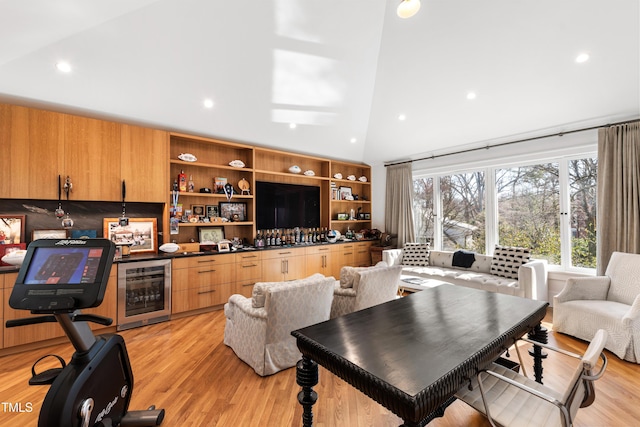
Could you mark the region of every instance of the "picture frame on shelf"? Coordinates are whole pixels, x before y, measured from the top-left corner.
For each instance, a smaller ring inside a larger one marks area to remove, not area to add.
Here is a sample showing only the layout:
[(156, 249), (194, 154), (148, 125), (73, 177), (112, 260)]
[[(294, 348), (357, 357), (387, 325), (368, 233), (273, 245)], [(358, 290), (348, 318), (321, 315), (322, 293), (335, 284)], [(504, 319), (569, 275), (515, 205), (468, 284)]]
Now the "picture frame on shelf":
[(226, 177), (215, 177), (214, 180), (214, 193), (219, 194), (224, 194), (224, 188), (228, 181)]
[(64, 239), (69, 237), (69, 230), (62, 228), (60, 229), (36, 229), (32, 230), (31, 240), (34, 241), (40, 239)]
[(117, 245), (130, 245), (130, 254), (149, 253), (157, 253), (158, 246), (157, 235), (157, 218), (129, 218), (128, 225), (124, 226), (120, 225), (119, 218), (103, 218), (103, 234), (104, 238), (111, 240)]
[(339, 188), (339, 200), (353, 200), (352, 189), (351, 187), (346, 186), (342, 186), (340, 187)]
[(192, 214), (195, 216), (199, 218), (204, 218), (205, 216), (205, 205), (193, 205), (191, 206)]
[(218, 244), (222, 239), (223, 241), (225, 237), (224, 231), (224, 227), (220, 226), (215, 226), (211, 227), (200, 227), (198, 230), (199, 240), (200, 244)]
[(205, 205), (205, 217), (211, 219), (209, 218), (219, 217), (219, 209), (218, 205)]
[(243, 202), (219, 202), (219, 213), (220, 217), (225, 218), (232, 222), (243, 222), (247, 220), (247, 203)]
[(219, 242), (217, 246), (217, 251), (220, 252), (229, 252), (230, 250), (230, 243), (229, 241), (225, 241), (223, 242)]
[(16, 244), (23, 243), (25, 238), (25, 229), (26, 215), (0, 215), (0, 244)]
[(71, 232), (71, 238), (77, 239), (92, 238), (96, 238), (97, 236), (97, 230), (93, 229), (85, 229), (87, 230), (79, 229), (72, 229)]
[(370, 220), (371, 218), (371, 213), (364, 213), (364, 219), (366, 220)]

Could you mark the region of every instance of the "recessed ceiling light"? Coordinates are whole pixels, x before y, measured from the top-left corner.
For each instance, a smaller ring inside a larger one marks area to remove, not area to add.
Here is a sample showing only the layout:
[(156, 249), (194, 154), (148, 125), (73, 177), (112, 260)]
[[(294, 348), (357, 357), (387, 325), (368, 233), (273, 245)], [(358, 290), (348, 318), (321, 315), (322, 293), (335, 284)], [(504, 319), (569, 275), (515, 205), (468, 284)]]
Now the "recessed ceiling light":
[(583, 63), (589, 60), (589, 54), (587, 53), (581, 53), (576, 57), (575, 61), (578, 63)]
[(56, 67), (59, 71), (67, 73), (71, 71), (71, 66), (68, 62), (62, 61), (60, 61), (56, 63)]
[(204, 107), (207, 108), (213, 108), (214, 104), (213, 100), (209, 99), (205, 99), (203, 102)]
[(297, 126), (297, 124), (295, 123), (290, 123), (289, 126), (290, 129), (295, 129)]
[(467, 96), (466, 96), (468, 100), (471, 100), (476, 99), (477, 96), (475, 92), (471, 92), (467, 93)]
[(406, 119), (406, 115), (405, 114), (401, 114), (398, 116), (398, 120), (403, 121), (407, 120)]
[(350, 144), (351, 142), (352, 144), (357, 142), (357, 139), (355, 138), (351, 138), (350, 140)]

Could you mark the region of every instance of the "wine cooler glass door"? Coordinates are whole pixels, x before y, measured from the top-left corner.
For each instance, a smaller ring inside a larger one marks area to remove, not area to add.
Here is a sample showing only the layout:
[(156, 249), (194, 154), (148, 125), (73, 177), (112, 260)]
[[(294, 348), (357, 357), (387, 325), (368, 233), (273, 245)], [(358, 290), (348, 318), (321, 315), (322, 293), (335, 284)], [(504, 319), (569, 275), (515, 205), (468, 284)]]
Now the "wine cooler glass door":
[(169, 320), (170, 314), (170, 281), (171, 276), (170, 267), (170, 260), (155, 260), (151, 261), (127, 262), (118, 264), (118, 330)]

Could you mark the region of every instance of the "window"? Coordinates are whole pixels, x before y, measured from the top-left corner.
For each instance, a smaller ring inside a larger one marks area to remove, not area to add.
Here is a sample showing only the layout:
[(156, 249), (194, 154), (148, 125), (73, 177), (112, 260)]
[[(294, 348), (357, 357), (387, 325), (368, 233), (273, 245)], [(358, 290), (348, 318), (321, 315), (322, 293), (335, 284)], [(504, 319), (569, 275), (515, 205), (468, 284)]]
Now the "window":
[(568, 161), (570, 210), (571, 264), (576, 267), (596, 268), (596, 210), (597, 158), (593, 157)]
[(442, 246), (444, 250), (466, 249), (480, 252), (484, 252), (485, 246), (485, 183), (484, 171), (464, 173), (440, 177), (440, 190), (442, 205)]
[(433, 190), (433, 178), (420, 178), (414, 180), (413, 184), (414, 188), (413, 208), (414, 212), (414, 228), (417, 241), (421, 243), (428, 243), (432, 248), (434, 244), (435, 216)]
[(496, 170), (496, 187), (498, 207), (498, 240), (501, 245), (526, 247), (531, 248), (533, 258), (547, 259), (550, 264), (560, 264), (561, 258), (560, 229), (559, 168), (557, 163), (545, 163), (536, 165)]
[(526, 159), (527, 163), (483, 168), (474, 172), (447, 174), (445, 168), (432, 175), (414, 176), (414, 214), (416, 235), (420, 242), (430, 243), (432, 248), (447, 250), (465, 249), (490, 254), (494, 244), (530, 247), (534, 258), (547, 260), (549, 264), (569, 268), (596, 268), (596, 203), (597, 159), (596, 155), (574, 155), (568, 154), (564, 157), (537, 162), (535, 158)]

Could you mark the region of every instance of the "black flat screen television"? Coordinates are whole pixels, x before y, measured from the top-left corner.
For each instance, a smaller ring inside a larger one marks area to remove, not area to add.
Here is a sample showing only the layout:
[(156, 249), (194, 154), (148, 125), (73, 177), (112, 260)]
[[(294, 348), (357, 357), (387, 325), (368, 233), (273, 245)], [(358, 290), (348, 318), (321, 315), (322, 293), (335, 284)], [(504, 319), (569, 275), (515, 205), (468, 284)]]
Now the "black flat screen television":
[(257, 181), (255, 194), (256, 204), (257, 229), (282, 229), (300, 227), (308, 228), (320, 226), (320, 186), (315, 186), (292, 184), (287, 184)]

